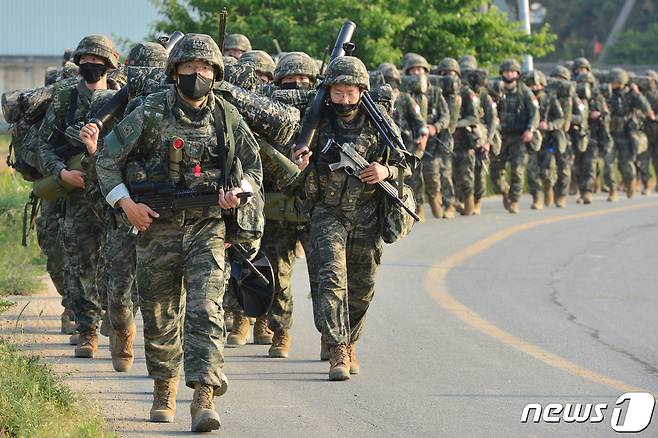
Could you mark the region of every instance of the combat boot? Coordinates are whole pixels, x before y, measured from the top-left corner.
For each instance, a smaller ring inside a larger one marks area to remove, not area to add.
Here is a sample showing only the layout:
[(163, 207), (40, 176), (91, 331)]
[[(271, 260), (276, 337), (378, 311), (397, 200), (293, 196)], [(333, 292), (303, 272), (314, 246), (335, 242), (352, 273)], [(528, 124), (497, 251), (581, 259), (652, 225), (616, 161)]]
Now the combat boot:
[(348, 380), (350, 377), (350, 364), (349, 347), (345, 344), (339, 344), (334, 346), (330, 346), (330, 360), (329, 380), (334, 381), (339, 381)]
[(645, 196), (649, 194), (650, 189), (649, 188), (649, 183), (643, 181), (642, 186), (642, 188), (641, 195)]
[(626, 195), (628, 199), (632, 199), (634, 195), (635, 191), (635, 182), (633, 181), (629, 181), (625, 182), (625, 189)]
[(233, 327), (230, 333), (227, 338), (226, 344), (232, 346), (241, 346), (246, 344), (249, 332), (250, 325), (249, 320), (242, 312), (233, 312)]
[(538, 193), (534, 193), (533, 195), (532, 193), (533, 202), (531, 206), (531, 209), (536, 210), (541, 210), (543, 209), (543, 205), (541, 197), (542, 196)]
[(464, 216), (469, 216), (473, 214), (475, 201), (474, 200), (474, 196), (472, 195), (468, 195), (464, 200), (463, 209), (462, 207), (461, 215)]
[(566, 196), (564, 195), (557, 195), (555, 199), (555, 204), (557, 208), (565, 208), (566, 206)]
[(550, 207), (553, 203), (554, 199), (554, 194), (553, 189), (552, 187), (548, 187), (544, 189), (544, 204), (546, 207)]
[(289, 354), (291, 342), (290, 335), (288, 330), (275, 331), (272, 341), (272, 344), (270, 348), (268, 353), (270, 357), (275, 358), (287, 358)]
[(590, 192), (584, 192), (582, 195), (582, 200), (583, 204), (587, 205), (592, 203), (592, 193)]
[(329, 349), (324, 339), (325, 338), (321, 336), (321, 343), (320, 360), (323, 361), (328, 361), (330, 358), (330, 354)]
[(73, 318), (72, 312), (65, 308), (61, 315), (61, 333), (70, 335), (74, 333), (76, 328), (76, 324)]
[(509, 198), (507, 193), (502, 193), (502, 200), (504, 208), (509, 211), (510, 205), (510, 203)]
[(616, 202), (618, 199), (618, 194), (616, 188), (613, 186), (609, 188), (609, 195), (607, 199), (607, 202)]
[(356, 354), (356, 349), (355, 342), (349, 344), (350, 372), (350, 374), (355, 375), (359, 374), (360, 372), (360, 364), (357, 359)]
[(150, 412), (150, 422), (161, 422), (170, 423), (174, 421), (176, 406), (176, 399), (178, 384), (178, 377), (162, 380), (158, 379), (154, 380), (153, 403)]
[(134, 358), (133, 346), (136, 333), (136, 325), (133, 323), (127, 330), (114, 331), (111, 335), (112, 343), (111, 354), (113, 366), (116, 371), (121, 372), (126, 372), (132, 367)]
[(98, 348), (98, 335), (95, 328), (85, 331), (79, 333), (79, 341), (75, 349), (75, 357), (82, 358), (93, 358), (95, 353)]
[(446, 219), (454, 219), (456, 215), (456, 212), (454, 206), (450, 205), (444, 209), (443, 214), (443, 218)]
[(519, 205), (517, 201), (513, 201), (511, 202), (510, 202), (508, 211), (512, 214), (518, 214), (520, 210), (519, 207)]
[(195, 387), (192, 402), (190, 406), (191, 420), (191, 432), (209, 432), (220, 428), (220, 418), (215, 408), (214, 397), (214, 387), (201, 383), (194, 383)]
[(273, 338), (273, 332), (269, 329), (268, 324), (268, 319), (266, 314), (257, 318), (253, 328), (254, 344), (264, 345), (268, 345), (272, 344)]
[(480, 215), (481, 213), (481, 199), (477, 198), (479, 199), (475, 199), (474, 204), (473, 211), (473, 215)]
[(424, 222), (425, 220), (425, 215), (423, 207), (420, 205), (419, 204), (416, 208), (416, 213), (419, 218), (419, 222)]
[(441, 196), (440, 194), (431, 198), (429, 202), (433, 216), (436, 218), (442, 218), (444, 214), (444, 210), (442, 205)]

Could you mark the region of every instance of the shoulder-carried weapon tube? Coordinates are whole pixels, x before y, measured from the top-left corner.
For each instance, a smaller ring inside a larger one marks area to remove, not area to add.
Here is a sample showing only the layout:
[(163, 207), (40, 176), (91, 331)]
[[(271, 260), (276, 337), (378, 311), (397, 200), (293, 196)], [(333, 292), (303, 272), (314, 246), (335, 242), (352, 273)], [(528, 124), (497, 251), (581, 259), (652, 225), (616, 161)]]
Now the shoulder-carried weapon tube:
[[(312, 105), (308, 111), (308, 115), (305, 122), (302, 126), (296, 144), (296, 151), (310, 146), (316, 135), (319, 122), (322, 116), (327, 95), (326, 89), (320, 85)], [(352, 21), (346, 20), (342, 26), (331, 53), (329, 63), (336, 58), (345, 55), (345, 45), (349, 43), (356, 28), (356, 24)]]
[[(91, 123), (95, 123), (99, 128), (102, 131), (104, 125), (111, 119), (122, 115), (130, 98), (130, 89), (128, 84), (120, 89), (116, 94), (103, 105), (90, 121)], [(167, 55), (175, 45), (184, 35), (181, 31), (174, 31), (168, 38), (166, 37), (159, 39), (159, 42), (166, 48)]]

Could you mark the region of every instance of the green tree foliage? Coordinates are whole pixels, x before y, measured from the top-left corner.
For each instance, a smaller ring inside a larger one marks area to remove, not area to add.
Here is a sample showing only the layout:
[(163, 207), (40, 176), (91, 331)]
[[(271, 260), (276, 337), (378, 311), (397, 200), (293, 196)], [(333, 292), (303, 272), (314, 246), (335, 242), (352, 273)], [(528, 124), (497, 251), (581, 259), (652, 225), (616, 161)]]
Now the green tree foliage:
[(627, 64), (653, 64), (658, 63), (658, 46), (655, 41), (658, 41), (658, 23), (653, 23), (644, 30), (630, 30), (621, 34), (616, 44), (610, 48), (608, 59), (608, 63)]
[(348, 18), (358, 24), (354, 40), (357, 46), (356, 54), (371, 68), (385, 61), (397, 63), (405, 52), (412, 51), (425, 55), (430, 62), (436, 63), (445, 56), (457, 57), (463, 54), (475, 54), (483, 64), (489, 65), (510, 56), (519, 56), (527, 51), (535, 56), (543, 56), (553, 50), (554, 35), (545, 27), (529, 37), (522, 34), (519, 24), (510, 22), (505, 14), (492, 7), (486, 15), (478, 12), (483, 0), (413, 0), (356, 2), (352, 0), (335, 0), (324, 2), (308, 0), (153, 0), (159, 8), (163, 17), (156, 25), (156, 31), (169, 32), (176, 30), (207, 33), (214, 36), (218, 35), (219, 23), (218, 13), (224, 6), (230, 11), (228, 32), (247, 34), (255, 48), (275, 52), (273, 39), (277, 39), (284, 51), (301, 50), (321, 59), (325, 46), (332, 44), (343, 21)]

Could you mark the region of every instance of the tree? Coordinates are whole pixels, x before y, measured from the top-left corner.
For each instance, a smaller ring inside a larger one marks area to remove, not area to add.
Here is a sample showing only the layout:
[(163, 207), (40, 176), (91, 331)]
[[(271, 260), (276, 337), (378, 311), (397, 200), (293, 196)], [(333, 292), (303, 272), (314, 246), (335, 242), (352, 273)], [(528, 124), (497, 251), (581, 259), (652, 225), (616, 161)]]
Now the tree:
[(464, 54), (473, 54), (486, 66), (511, 56), (518, 56), (528, 52), (535, 56), (542, 56), (553, 50), (554, 35), (550, 34), (547, 26), (530, 36), (524, 36), (518, 23), (510, 22), (505, 14), (493, 7), (485, 15), (479, 12), (483, 0), (415, 0), (355, 2), (351, 0), (333, 0), (329, 2), (318, 2), (314, 0), (154, 0), (164, 18), (156, 23), (156, 31), (170, 32), (176, 30), (207, 33), (214, 36), (218, 34), (218, 13), (224, 6), (230, 11), (228, 32), (246, 34), (254, 47), (274, 53), (273, 39), (277, 39), (284, 51), (302, 50), (317, 58), (321, 58), (325, 47), (332, 44), (343, 21), (348, 18), (358, 24), (354, 39), (357, 47), (355, 54), (372, 68), (385, 61), (397, 63), (405, 52), (412, 51), (425, 55), (430, 62), (436, 63), (445, 56), (457, 57)]

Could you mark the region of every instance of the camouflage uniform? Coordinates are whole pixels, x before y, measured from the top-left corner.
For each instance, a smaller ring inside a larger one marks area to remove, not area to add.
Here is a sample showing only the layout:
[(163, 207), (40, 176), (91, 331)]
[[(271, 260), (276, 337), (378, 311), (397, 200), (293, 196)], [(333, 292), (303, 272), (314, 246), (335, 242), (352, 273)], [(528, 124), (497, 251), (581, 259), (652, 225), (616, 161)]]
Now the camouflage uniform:
[[(539, 122), (538, 103), (536, 98), (528, 88), (519, 80), (514, 87), (510, 89), (505, 88), (504, 93), (498, 103), (498, 112), (501, 124), (502, 145), (500, 155), (493, 160), (491, 168), (492, 179), (495, 190), (503, 195), (505, 200), (513, 203), (518, 202), (522, 192), (525, 166), (527, 162), (527, 144), (522, 141), (521, 134), (527, 130), (536, 131)], [(520, 73), (520, 67), (516, 61), (505, 61), (501, 67), (501, 73), (507, 69), (513, 69)], [(511, 182), (509, 185), (505, 178), (505, 167), (509, 161), (511, 168)]]
[[(144, 325), (145, 351), (149, 375), (158, 381), (176, 378), (184, 360), (186, 384), (190, 387), (200, 384), (212, 387), (215, 395), (222, 395), (227, 389), (227, 380), (223, 372), (223, 345), (226, 332), (224, 324), (222, 302), (225, 285), (225, 244), (226, 228), (221, 209), (217, 206), (203, 209), (191, 209), (162, 214), (137, 242), (137, 278)], [(236, 157), (229, 186), (252, 186), (248, 190), (258, 193), (262, 180), (261, 165), (256, 142), (248, 127), (234, 107), (210, 91), (203, 107), (194, 110), (177, 97), (176, 88), (170, 87), (167, 91), (151, 94), (144, 103), (123, 119), (106, 139), (97, 161), (97, 170), (103, 193), (111, 206), (128, 195), (122, 174), (128, 157), (134, 151), (141, 156), (148, 181), (169, 181), (188, 188), (200, 179), (217, 181), (225, 170), (218, 167), (220, 150), (217, 143), (215, 114), (222, 114), (225, 127), (233, 125), (227, 136), (228, 144), (233, 136)], [(223, 77), (223, 65), (218, 48), (208, 35), (187, 34), (175, 47), (168, 59), (167, 74), (171, 78), (176, 64), (191, 59), (203, 59), (213, 63), (216, 81)], [(173, 137), (183, 140), (183, 157), (176, 167), (169, 158)], [(254, 209), (244, 205), (238, 209), (248, 209), (246, 214), (237, 214), (238, 224), (243, 227), (242, 221), (258, 219), (248, 213)]]
[[(447, 103), (439, 88), (430, 85), (426, 74), (418, 80), (420, 86), (411, 88), (403, 87), (413, 99), (418, 107), (418, 111), (426, 123), (434, 125), (437, 135), (428, 138), (426, 149), (422, 154), (418, 150), (418, 145), (414, 142), (407, 143), (407, 148), (410, 152), (415, 153), (421, 158), (421, 165), (416, 167), (407, 181), (415, 193), (417, 209), (421, 210), (424, 202), (423, 195), (427, 196), (428, 200), (438, 199), (440, 205), (441, 183), (439, 171), (440, 163), (437, 157), (439, 145), (439, 134), (448, 127), (450, 114)], [(411, 67), (423, 67), (429, 74), (429, 65), (423, 57), (415, 54), (410, 54), (404, 66), (405, 75)]]
[[(101, 303), (96, 283), (97, 264), (103, 231), (103, 225), (92, 212), (92, 207), (85, 198), (83, 189), (73, 189), (64, 199), (64, 214), (62, 232), (66, 254), (65, 265), (65, 287), (70, 294), (76, 322), (81, 333), (91, 334), (95, 333), (100, 315)], [(89, 117), (93, 92), (86, 87), (84, 80), (80, 80), (77, 85), (59, 90), (53, 97), (53, 101), (39, 130), (40, 147), (39, 152), (40, 161), (45, 172), (59, 178), (60, 172), (67, 167), (66, 160), (85, 151), (77, 145), (69, 144), (62, 138), (61, 133), (69, 126), (85, 122)], [(80, 56), (88, 54), (98, 56), (104, 59), (108, 68), (118, 67), (118, 60), (111, 41), (103, 36), (93, 35), (83, 39), (74, 53), (74, 60), (79, 66)]]
[[(658, 122), (649, 120), (645, 120), (645, 130), (648, 141), (648, 149), (640, 158), (639, 170), (641, 171), (643, 182), (643, 192), (645, 195), (648, 191), (651, 164), (653, 162), (654, 174), (658, 176)], [(658, 112), (658, 73), (652, 70), (648, 70), (645, 74), (648, 80), (646, 85), (641, 88), (654, 113)]]
[[(362, 334), (367, 310), (373, 297), (376, 268), (380, 263), (383, 244), (381, 236), (381, 208), (382, 196), (374, 185), (367, 185), (342, 170), (330, 171), (328, 165), (339, 160), (334, 150), (324, 154), (317, 148), (306, 174), (305, 196), (313, 202), (311, 218), (311, 255), (318, 268), (318, 291), (323, 336), (330, 347), (355, 343)], [(386, 148), (365, 115), (359, 114), (352, 121), (345, 121), (330, 114), (319, 124), (317, 145), (325, 145), (330, 137), (339, 142), (355, 142), (357, 151), (369, 162), (386, 163)], [(368, 76), (364, 66), (358, 59), (350, 57), (339, 57), (328, 66), (326, 85), (330, 86), (339, 83), (346, 83), (368, 89)], [(397, 178), (398, 168), (391, 166), (391, 179)]]
[(644, 114), (651, 112), (651, 107), (647, 100), (640, 92), (636, 92), (627, 86), (628, 80), (628, 74), (620, 69), (612, 69), (612, 83), (622, 84), (620, 88), (613, 88), (608, 104), (611, 114), (611, 133), (614, 141), (618, 165), (623, 177), (626, 192), (628, 197), (632, 197), (634, 193), (634, 185), (637, 172), (635, 162), (638, 155), (646, 151), (648, 144), (646, 136), (642, 130), (644, 122)]

